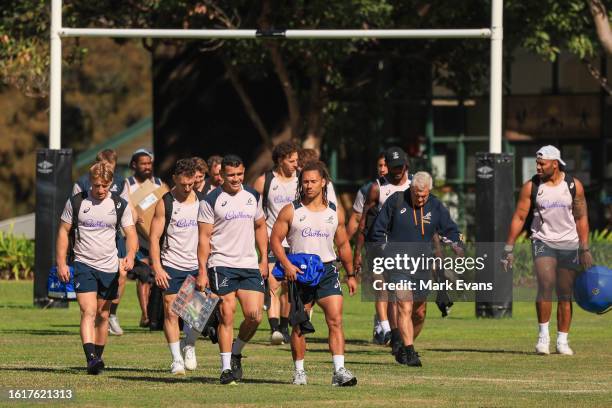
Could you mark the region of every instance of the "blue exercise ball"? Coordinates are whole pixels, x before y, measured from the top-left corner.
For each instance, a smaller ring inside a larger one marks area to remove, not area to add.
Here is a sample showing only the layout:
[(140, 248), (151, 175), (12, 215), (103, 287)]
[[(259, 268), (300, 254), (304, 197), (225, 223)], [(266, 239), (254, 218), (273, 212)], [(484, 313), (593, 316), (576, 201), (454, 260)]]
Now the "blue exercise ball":
[(578, 305), (583, 309), (592, 313), (602, 314), (607, 312), (612, 309), (612, 270), (604, 266), (596, 265), (588, 269), (578, 276), (574, 285), (574, 297)]

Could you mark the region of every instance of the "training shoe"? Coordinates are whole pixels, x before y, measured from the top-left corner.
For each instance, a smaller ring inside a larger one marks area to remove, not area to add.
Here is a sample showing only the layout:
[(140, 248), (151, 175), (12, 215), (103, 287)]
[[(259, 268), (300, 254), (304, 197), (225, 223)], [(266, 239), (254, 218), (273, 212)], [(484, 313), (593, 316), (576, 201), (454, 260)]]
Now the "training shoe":
[(102, 359), (97, 357), (94, 358), (87, 362), (87, 373), (91, 375), (98, 375), (104, 367), (104, 363)]
[(377, 345), (383, 345), (384, 343), (384, 338), (385, 334), (382, 332), (378, 332), (374, 331), (373, 336), (372, 342)]
[(281, 332), (283, 336), (283, 340), (284, 344), (290, 344), (291, 342), (291, 336), (288, 330), (288, 328), (281, 328), (280, 332)]
[(342, 367), (337, 371), (333, 373), (332, 380), (332, 386), (338, 386), (343, 387), (350, 386), (354, 386), (357, 384), (357, 380), (355, 376), (347, 369)]
[(239, 381), (243, 378), (243, 373), (241, 363), (242, 354), (231, 354), (231, 360), (230, 362), (231, 366), (231, 370), (235, 379), (235, 380)]
[(403, 345), (400, 336), (400, 338), (394, 341), (392, 341), (391, 348), (391, 354), (395, 356), (403, 347)]
[(180, 347), (183, 353), (184, 363), (185, 368), (192, 371), (197, 368), (197, 361), (195, 351), (195, 346), (185, 344), (184, 340), (181, 340)]
[(389, 331), (385, 333), (384, 332), (383, 339), (383, 345), (388, 346), (390, 344), (391, 340), (391, 332)]
[(550, 339), (549, 337), (538, 336), (538, 341), (535, 347), (536, 353), (539, 355), (549, 355), (550, 353), (549, 347)]
[(220, 379), (220, 383), (223, 385), (236, 385), (236, 379), (232, 371), (233, 370), (225, 369), (221, 374)]
[(293, 378), (293, 384), (296, 385), (307, 385), (307, 376), (304, 370), (295, 370)]
[(150, 320), (143, 317), (142, 316), (139, 323), (139, 327), (144, 328), (145, 328), (149, 327), (150, 323)]
[(118, 319), (116, 315), (110, 315), (108, 321), (108, 332), (113, 335), (120, 336), (124, 334), (123, 330), (119, 324), (119, 323)]
[(406, 365), (414, 367), (422, 367), (422, 364), (420, 360), (419, 355), (416, 351), (407, 351), (407, 360)]
[(556, 350), (558, 354), (567, 355), (574, 355), (574, 353), (572, 349), (570, 348), (568, 342), (562, 343), (557, 342), (556, 346)]
[(283, 344), (284, 340), (284, 336), (283, 335), (280, 331), (276, 330), (277, 331), (272, 332), (270, 338), (270, 343), (273, 345), (279, 345)]
[(185, 369), (185, 365), (183, 361), (173, 361), (171, 365), (171, 373), (174, 375), (178, 376), (182, 376), (186, 375)]

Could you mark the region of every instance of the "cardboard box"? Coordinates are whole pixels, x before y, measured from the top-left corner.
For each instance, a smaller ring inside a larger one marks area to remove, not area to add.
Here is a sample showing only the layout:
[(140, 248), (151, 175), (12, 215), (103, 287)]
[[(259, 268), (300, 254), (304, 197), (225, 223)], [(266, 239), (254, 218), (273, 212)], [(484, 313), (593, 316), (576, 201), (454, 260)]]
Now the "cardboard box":
[(150, 227), (155, 211), (156, 204), (165, 193), (169, 191), (165, 185), (159, 186), (153, 183), (149, 180), (147, 180), (139, 186), (141, 187), (130, 195), (130, 202), (135, 208), (137, 213), (144, 221), (144, 223), (136, 223), (136, 227), (139, 233), (148, 239), (149, 235)]

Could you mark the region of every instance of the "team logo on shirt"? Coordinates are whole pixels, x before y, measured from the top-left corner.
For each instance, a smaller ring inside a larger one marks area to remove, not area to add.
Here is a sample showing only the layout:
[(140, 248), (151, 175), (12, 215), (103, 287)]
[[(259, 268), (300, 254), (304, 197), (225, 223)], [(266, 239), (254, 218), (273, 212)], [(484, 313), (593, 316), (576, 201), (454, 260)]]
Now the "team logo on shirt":
[(404, 209), (403, 207), (400, 211), (400, 214), (404, 214), (407, 210), (408, 209), (404, 207)]
[(305, 220), (306, 219), (306, 215), (302, 215), (299, 220), (301, 222)]
[(91, 207), (88, 207), (84, 209), (83, 212), (84, 213), (86, 213), (90, 211)]
[(431, 221), (431, 212), (428, 212), (423, 218), (423, 223), (430, 223)]
[(275, 191), (278, 189), (278, 185), (277, 185), (273, 187), (272, 190)]
[(227, 204), (227, 200), (223, 202), (222, 202), (221, 206), (223, 207)]
[(387, 189), (386, 196), (389, 196), (391, 192), (392, 191), (388, 190)]
[(117, 185), (113, 185), (110, 189), (111, 192), (117, 192), (118, 188), (117, 189)]
[(251, 198), (249, 198), (246, 204), (247, 205), (252, 205), (253, 203), (253, 199)]
[(325, 220), (325, 224), (326, 223), (332, 224), (334, 221), (334, 217), (333, 215), (329, 217)]

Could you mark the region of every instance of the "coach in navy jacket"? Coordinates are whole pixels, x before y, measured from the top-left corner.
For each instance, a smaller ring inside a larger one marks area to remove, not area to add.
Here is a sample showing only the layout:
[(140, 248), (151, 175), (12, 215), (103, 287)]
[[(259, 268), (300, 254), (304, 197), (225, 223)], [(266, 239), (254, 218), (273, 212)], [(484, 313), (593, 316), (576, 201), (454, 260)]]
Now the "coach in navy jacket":
[[(463, 256), (460, 232), (455, 222), (451, 219), (448, 209), (434, 196), (429, 194), (433, 184), (431, 176), (425, 172), (418, 172), (413, 177), (410, 188), (403, 192), (396, 192), (386, 200), (370, 232), (370, 240), (377, 243), (386, 243), (384, 251), (385, 257), (395, 257), (396, 253), (402, 256), (406, 254), (414, 260), (422, 255), (426, 257), (431, 256), (432, 240), (436, 232), (444, 242), (452, 244), (452, 248), (458, 256)], [(420, 281), (431, 278), (431, 271), (423, 267), (415, 267), (411, 270), (402, 270), (403, 266), (395, 266), (394, 273), (384, 275), (386, 282), (395, 284), (410, 281), (417, 284), (409, 289), (388, 287), (388, 290), (395, 293), (398, 306), (398, 326), (403, 344), (395, 354), (396, 362), (411, 366), (421, 366), (421, 361), (414, 349), (413, 342), (423, 327), (425, 316), (427, 291), (420, 287)]]

